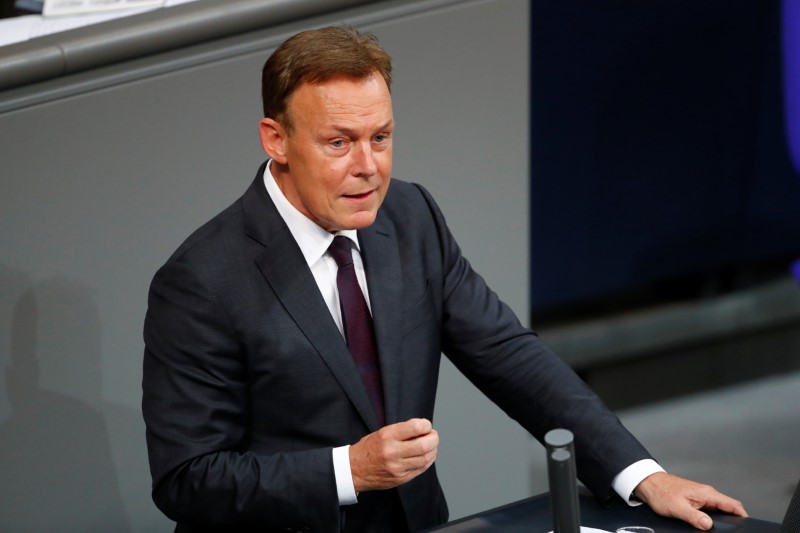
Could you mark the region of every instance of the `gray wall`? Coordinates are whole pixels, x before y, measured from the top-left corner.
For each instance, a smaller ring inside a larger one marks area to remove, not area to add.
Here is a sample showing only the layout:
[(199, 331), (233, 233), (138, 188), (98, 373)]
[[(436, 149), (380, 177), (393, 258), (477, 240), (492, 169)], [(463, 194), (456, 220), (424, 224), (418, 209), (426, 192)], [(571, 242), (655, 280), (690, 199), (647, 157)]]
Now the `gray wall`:
[[(169, 531), (171, 523), (151, 504), (143, 424), (140, 413), (142, 329), (148, 284), (153, 273), (190, 231), (242, 194), (263, 157), (257, 138), (260, 66), (276, 44), (295, 31), (311, 25), (346, 21), (375, 32), (395, 60), (395, 177), (422, 183), (435, 194), (466, 254), (525, 323), (528, 309), (528, 3), (520, 0), (440, 1), (388, 3), (266, 30), (45, 83), (0, 96), (0, 104), (22, 94), (71, 94), (0, 114), (1, 191), (0, 202), (0, 418), (0, 531)], [(546, 490), (546, 480), (531, 474), (541, 453), (537, 444), (445, 363), (435, 423), (443, 439), (437, 463), (454, 518)]]

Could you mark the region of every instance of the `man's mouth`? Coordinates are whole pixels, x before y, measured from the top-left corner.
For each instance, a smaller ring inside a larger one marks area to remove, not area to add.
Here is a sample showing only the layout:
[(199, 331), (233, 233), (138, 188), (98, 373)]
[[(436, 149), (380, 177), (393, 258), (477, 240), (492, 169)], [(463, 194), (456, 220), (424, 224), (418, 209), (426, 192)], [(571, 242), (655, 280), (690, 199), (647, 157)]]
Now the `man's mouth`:
[(374, 191), (367, 191), (367, 192), (356, 194), (347, 194), (343, 196), (346, 198), (360, 200), (368, 198), (372, 193)]

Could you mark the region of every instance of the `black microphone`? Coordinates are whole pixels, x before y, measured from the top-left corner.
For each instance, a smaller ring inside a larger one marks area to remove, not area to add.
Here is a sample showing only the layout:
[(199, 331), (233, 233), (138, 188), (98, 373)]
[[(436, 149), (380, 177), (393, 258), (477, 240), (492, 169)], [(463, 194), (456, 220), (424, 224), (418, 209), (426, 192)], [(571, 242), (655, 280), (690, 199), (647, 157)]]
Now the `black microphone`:
[(553, 518), (553, 533), (580, 533), (580, 514), (578, 497), (573, 435), (569, 430), (561, 429), (555, 429), (548, 432), (545, 436), (545, 446), (547, 450), (548, 473), (551, 507)]

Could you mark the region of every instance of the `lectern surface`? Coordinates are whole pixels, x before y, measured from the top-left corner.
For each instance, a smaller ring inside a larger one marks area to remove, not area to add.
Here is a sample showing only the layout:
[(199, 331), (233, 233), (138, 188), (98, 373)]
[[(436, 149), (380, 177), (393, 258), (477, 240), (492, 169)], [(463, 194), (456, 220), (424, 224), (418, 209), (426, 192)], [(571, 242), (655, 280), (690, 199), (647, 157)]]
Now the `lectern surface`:
[[(428, 530), (445, 533), (486, 532), (506, 532), (547, 533), (552, 531), (552, 518), (548, 494), (543, 494), (468, 517)], [(661, 517), (655, 514), (646, 506), (630, 507), (620, 502), (609, 507), (605, 507), (589, 495), (580, 495), (580, 510), (582, 526), (614, 532), (616, 529), (627, 526), (646, 526), (654, 529), (655, 533), (698, 533), (691, 526), (680, 521)], [(780, 524), (751, 518), (746, 519), (720, 513), (709, 513), (714, 521), (713, 533), (779, 533)]]

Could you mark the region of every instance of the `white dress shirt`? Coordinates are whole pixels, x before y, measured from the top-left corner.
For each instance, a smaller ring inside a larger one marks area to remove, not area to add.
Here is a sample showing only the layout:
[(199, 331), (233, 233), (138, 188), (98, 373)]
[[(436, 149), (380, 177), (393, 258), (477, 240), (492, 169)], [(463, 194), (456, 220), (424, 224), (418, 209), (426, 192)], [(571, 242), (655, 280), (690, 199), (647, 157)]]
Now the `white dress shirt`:
[[(271, 161), (264, 172), (264, 183), (268, 193), (299, 247), (313, 275), (321, 293), (334, 320), (343, 336), (344, 334), (336, 280), (336, 276), (338, 268), (334, 259), (326, 252), (333, 240), (334, 235), (325, 230), (297, 210), (286, 198), (271, 173)], [(641, 503), (632, 499), (633, 491), (640, 482), (651, 474), (664, 471), (655, 461), (648, 459), (632, 464), (617, 475), (612, 482), (613, 489), (630, 505), (638, 505)], [(340, 506), (357, 503), (357, 496), (354, 489), (349, 460), (349, 446), (333, 448), (333, 461)], [(344, 230), (336, 233), (349, 238), (354, 242), (353, 253), (354, 265), (358, 281), (368, 306), (371, 309), (365, 274), (356, 230)]]

